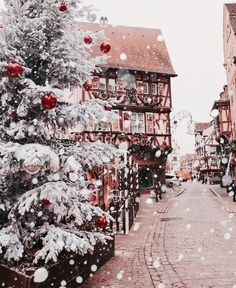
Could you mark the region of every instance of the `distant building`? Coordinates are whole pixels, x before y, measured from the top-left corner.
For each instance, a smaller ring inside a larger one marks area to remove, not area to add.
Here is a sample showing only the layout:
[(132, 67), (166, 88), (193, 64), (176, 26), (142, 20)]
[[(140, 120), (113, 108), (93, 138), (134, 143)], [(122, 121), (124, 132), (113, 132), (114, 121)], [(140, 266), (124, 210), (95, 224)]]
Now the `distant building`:
[(232, 123), (231, 119), (230, 102), (228, 92), (228, 87), (226, 84), (223, 88), (223, 92), (220, 93), (220, 99), (216, 100), (213, 105), (212, 110), (218, 110), (218, 116), (214, 117), (214, 128), (216, 137), (218, 138), (223, 135), (229, 139), (229, 141), (232, 137)]
[(236, 137), (236, 3), (230, 4), (224, 4), (223, 22), (223, 26), (224, 56), (224, 65), (226, 73), (227, 79), (228, 93), (229, 97), (232, 121), (232, 135), (234, 140)]
[(199, 169), (200, 177), (206, 181), (210, 177), (216, 172), (221, 172), (222, 168), (220, 164), (220, 145), (216, 140), (216, 136), (214, 126), (214, 121), (209, 122), (201, 123), (196, 123), (195, 132), (195, 148), (197, 159), (199, 162)]
[(179, 171), (181, 167), (181, 163), (180, 148), (175, 140), (173, 138), (172, 143), (172, 149), (173, 149), (171, 153), (168, 157), (167, 163), (168, 171), (169, 172), (175, 172)]
[(189, 154), (181, 155), (180, 160), (181, 165), (181, 169), (184, 170), (188, 171), (191, 175), (197, 175), (198, 170), (197, 169), (199, 165), (198, 166), (197, 158), (197, 154), (195, 153), (187, 153)]

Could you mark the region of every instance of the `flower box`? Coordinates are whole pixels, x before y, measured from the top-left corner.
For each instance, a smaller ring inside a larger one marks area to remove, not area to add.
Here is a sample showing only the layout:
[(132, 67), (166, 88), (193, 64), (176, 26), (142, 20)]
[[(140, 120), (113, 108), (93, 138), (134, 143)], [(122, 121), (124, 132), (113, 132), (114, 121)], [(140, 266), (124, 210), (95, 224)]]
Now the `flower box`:
[[(111, 258), (114, 256), (115, 242), (114, 238), (111, 240), (107, 240), (107, 245), (99, 243), (95, 245), (93, 254), (88, 253), (83, 256), (75, 254), (69, 255), (62, 260), (57, 263), (51, 265), (47, 265), (48, 277), (44, 282), (40, 283), (34, 283), (34, 273), (37, 268), (33, 267), (29, 269), (22, 270), (15, 268), (11, 268), (4, 265), (0, 265), (0, 287), (9, 288), (48, 288), (53, 287), (58, 288), (62, 286), (66, 283), (65, 288), (78, 288), (81, 284), (79, 283), (81, 279), (85, 280), (93, 273), (107, 262)], [(65, 283), (62, 285), (63, 281)]]

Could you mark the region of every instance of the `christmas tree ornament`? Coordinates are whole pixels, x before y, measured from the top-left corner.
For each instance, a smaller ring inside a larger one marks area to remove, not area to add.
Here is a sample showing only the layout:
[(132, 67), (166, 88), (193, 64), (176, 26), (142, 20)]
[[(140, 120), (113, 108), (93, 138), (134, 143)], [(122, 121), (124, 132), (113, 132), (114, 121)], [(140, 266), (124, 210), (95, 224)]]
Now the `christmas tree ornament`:
[(84, 37), (84, 40), (85, 44), (91, 44), (92, 42), (92, 37), (91, 37), (88, 35)]
[(86, 81), (83, 85), (84, 90), (88, 92), (92, 90), (92, 85), (87, 82)]
[(10, 76), (18, 76), (22, 74), (23, 72), (23, 68), (20, 64), (16, 63), (10, 63), (9, 65), (8, 63), (7, 70), (7, 74)]
[(51, 203), (47, 197), (45, 198), (43, 198), (42, 202), (45, 206), (49, 206)]
[(68, 8), (65, 2), (63, 0), (60, 4), (59, 9), (61, 12), (65, 12), (69, 9)]
[(17, 115), (16, 112), (13, 112), (9, 114), (9, 119), (13, 121), (17, 119)]
[(68, 176), (68, 178), (71, 180), (69, 181), (76, 182), (78, 179), (78, 174), (73, 172), (70, 172)]
[(32, 175), (36, 174), (40, 171), (42, 164), (40, 159), (39, 158), (35, 158), (33, 159), (26, 159), (23, 164), (23, 168), (27, 173)]
[(42, 107), (49, 110), (53, 109), (57, 105), (58, 101), (56, 97), (54, 97), (54, 95), (50, 92), (48, 93), (46, 93), (41, 99)]
[(65, 123), (65, 119), (63, 117), (59, 117), (57, 120), (57, 123), (59, 127), (64, 127)]
[(107, 111), (111, 111), (111, 107), (107, 106), (104, 106), (104, 109)]
[(111, 161), (111, 160), (108, 156), (104, 155), (103, 157), (102, 155), (102, 159), (103, 163), (110, 163)]
[(108, 223), (105, 216), (99, 216), (98, 219), (98, 226), (103, 229), (106, 228), (106, 227)]
[(110, 51), (111, 47), (111, 45), (109, 43), (105, 42), (103, 42), (100, 46), (100, 51), (103, 53), (108, 53)]

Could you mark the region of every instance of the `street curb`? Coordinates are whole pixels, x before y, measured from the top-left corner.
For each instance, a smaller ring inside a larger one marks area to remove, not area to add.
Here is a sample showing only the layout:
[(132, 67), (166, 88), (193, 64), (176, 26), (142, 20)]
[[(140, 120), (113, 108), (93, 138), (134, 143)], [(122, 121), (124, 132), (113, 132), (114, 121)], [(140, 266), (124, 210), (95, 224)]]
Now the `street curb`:
[(223, 198), (212, 188), (210, 186), (209, 188), (215, 196), (221, 199)]
[(173, 197), (175, 198), (181, 195), (182, 193), (183, 195), (183, 193), (186, 189), (187, 188), (183, 188), (178, 194)]

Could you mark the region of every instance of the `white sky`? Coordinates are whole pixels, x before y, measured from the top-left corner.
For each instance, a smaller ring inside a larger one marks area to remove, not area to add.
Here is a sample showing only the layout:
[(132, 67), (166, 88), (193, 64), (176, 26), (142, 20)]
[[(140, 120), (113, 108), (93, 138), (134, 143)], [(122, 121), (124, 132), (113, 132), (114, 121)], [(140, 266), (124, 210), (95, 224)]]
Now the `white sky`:
[[(85, 0), (85, 3), (93, 3), (96, 8), (100, 9), (99, 16), (107, 16), (110, 24), (114, 24), (157, 28), (161, 29), (166, 42), (174, 69), (179, 76), (172, 80), (172, 94), (174, 111), (186, 110), (192, 113), (194, 121), (208, 121), (212, 119), (209, 115), (214, 100), (218, 98), (224, 84), (226, 84), (226, 77), (223, 65), (223, 44), (222, 40), (223, 22), (223, 4), (226, 2), (222, 0), (149, 0), (145, 1), (129, 0), (121, 0), (117, 1), (105, 0)], [(192, 136), (185, 134), (186, 126), (184, 122), (178, 129), (175, 137), (181, 148), (181, 153), (192, 152), (194, 148)]]
[[(172, 80), (172, 94), (174, 111), (186, 110), (191, 112), (195, 121), (208, 121), (211, 119), (209, 115), (214, 100), (218, 98), (224, 84), (226, 84), (226, 78), (223, 66), (223, 45), (222, 41), (223, 21), (223, 4), (226, 2), (222, 0), (149, 0), (145, 1), (129, 0), (121, 0), (117, 1), (105, 0), (84, 0), (86, 4), (94, 4), (95, 8), (99, 9), (98, 16), (107, 16), (110, 24), (114, 24), (156, 28), (161, 29), (167, 45), (172, 63), (176, 72), (179, 76)], [(175, 138), (181, 147), (181, 153), (192, 152), (194, 148), (193, 143), (193, 137), (186, 134), (185, 123), (177, 131)], [(0, 7), (3, 7), (3, 0), (0, 0)]]

